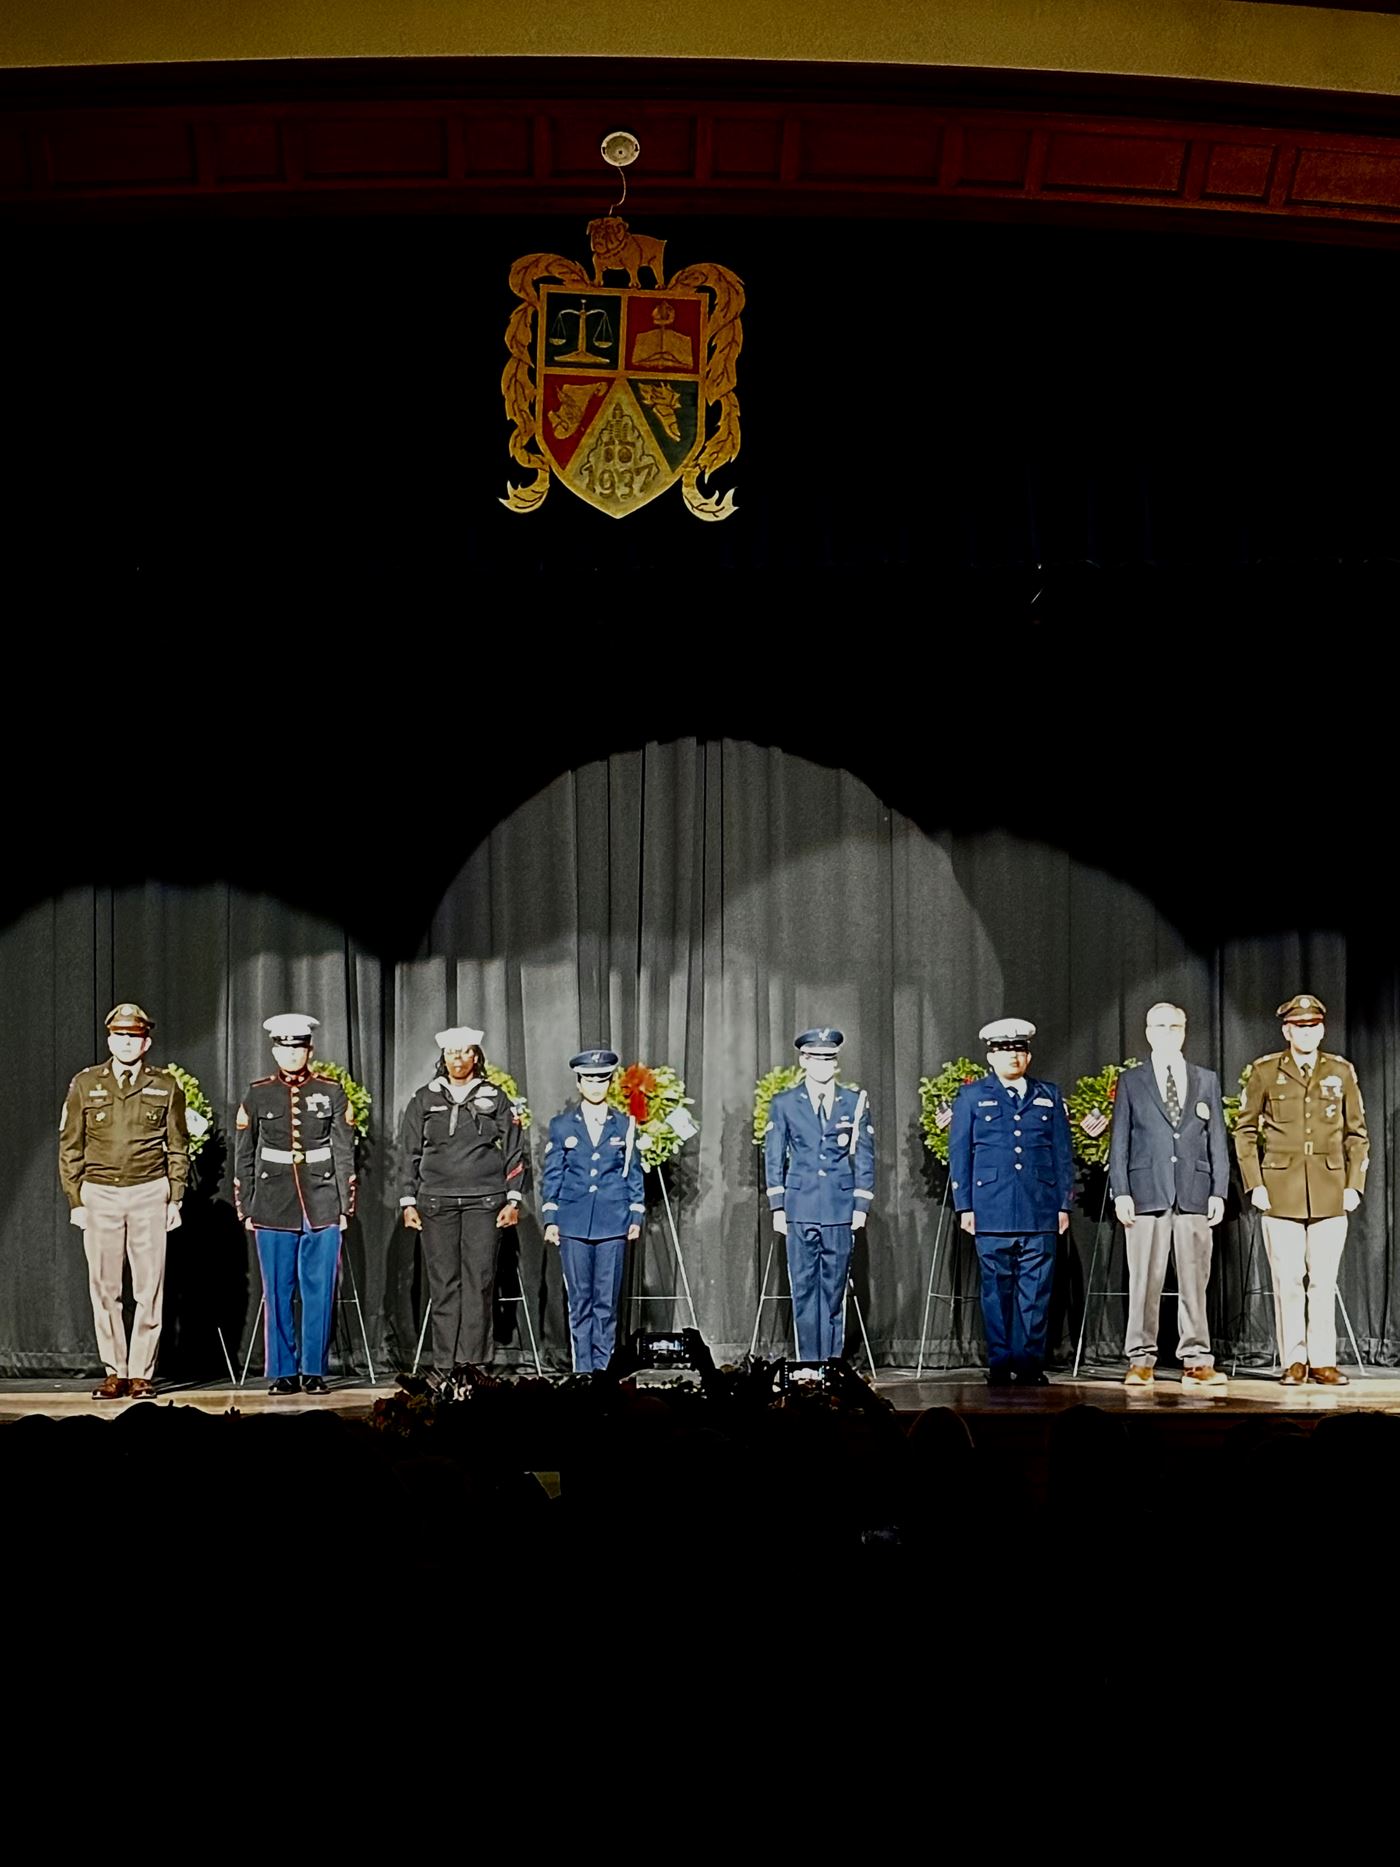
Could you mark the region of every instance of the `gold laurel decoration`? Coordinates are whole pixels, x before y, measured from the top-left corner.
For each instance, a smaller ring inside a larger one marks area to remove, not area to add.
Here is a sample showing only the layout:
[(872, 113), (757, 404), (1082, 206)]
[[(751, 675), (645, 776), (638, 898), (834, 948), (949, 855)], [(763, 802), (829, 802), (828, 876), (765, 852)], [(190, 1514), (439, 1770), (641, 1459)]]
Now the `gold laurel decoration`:
[(669, 289), (707, 290), (712, 296), (708, 347), (701, 389), (707, 406), (718, 404), (717, 427), (701, 451), (694, 466), (682, 472), (682, 491), (688, 508), (695, 517), (710, 521), (725, 519), (735, 512), (733, 488), (719, 500), (702, 495), (698, 483), (737, 457), (741, 444), (738, 400), (735, 391), (738, 359), (743, 341), (740, 317), (746, 299), (741, 279), (723, 266), (704, 263), (682, 269), (669, 281)]
[(543, 279), (588, 287), (589, 275), (579, 263), (558, 255), (535, 253), (520, 258), (511, 269), (508, 284), (520, 303), (511, 315), (505, 335), (509, 358), (500, 380), (507, 418), (514, 424), (508, 447), (512, 458), (521, 466), (533, 469), (536, 476), (531, 484), (517, 486), (508, 482), (506, 497), (499, 501), (513, 512), (533, 511), (543, 502), (549, 490), (550, 470), (537, 444), (537, 384), (534, 377), (532, 350), (536, 316), (541, 308), (537, 286)]

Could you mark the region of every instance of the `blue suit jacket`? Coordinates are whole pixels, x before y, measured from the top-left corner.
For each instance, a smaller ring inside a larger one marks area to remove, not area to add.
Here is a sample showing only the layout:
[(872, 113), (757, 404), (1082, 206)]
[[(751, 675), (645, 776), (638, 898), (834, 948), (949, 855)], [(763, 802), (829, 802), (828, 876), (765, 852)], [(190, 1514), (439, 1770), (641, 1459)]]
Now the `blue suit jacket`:
[(643, 1169), (633, 1130), (633, 1145), (628, 1149), (629, 1119), (610, 1106), (598, 1147), (594, 1149), (581, 1105), (575, 1103), (550, 1120), (541, 1181), (541, 1224), (558, 1224), (562, 1235), (586, 1239), (623, 1237), (632, 1225), (641, 1225), (645, 1216)]
[(1073, 1163), (1067, 1115), (1059, 1087), (1027, 1076), (1025, 1097), (1021, 1102), (992, 1075), (963, 1086), (954, 1102), (949, 1137), (950, 1192), (957, 1212), (973, 1211), (977, 1232), (1057, 1233), (1059, 1212), (1071, 1209), (1073, 1195)]
[(835, 1085), (831, 1115), (824, 1124), (814, 1108), (805, 1081), (772, 1097), (764, 1143), (766, 1187), (771, 1212), (784, 1210), (793, 1221), (826, 1225), (849, 1225), (856, 1210), (868, 1211), (874, 1196), (874, 1130), (869, 1107), (859, 1091)]
[(1215, 1072), (1186, 1063), (1186, 1094), (1178, 1126), (1174, 1131), (1158, 1091), (1154, 1068), (1148, 1064), (1123, 1073), (1117, 1080), (1109, 1164), (1110, 1192), (1114, 1197), (1130, 1194), (1138, 1211), (1149, 1214), (1171, 1211), (1204, 1214), (1210, 1196), (1226, 1197), (1229, 1181), (1229, 1153), (1220, 1082)]

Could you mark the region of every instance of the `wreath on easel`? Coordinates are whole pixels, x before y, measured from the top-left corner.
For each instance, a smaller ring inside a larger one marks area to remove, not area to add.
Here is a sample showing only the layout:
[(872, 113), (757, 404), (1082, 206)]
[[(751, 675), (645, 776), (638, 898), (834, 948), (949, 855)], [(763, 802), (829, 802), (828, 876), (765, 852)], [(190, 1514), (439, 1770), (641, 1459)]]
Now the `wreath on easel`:
[(644, 1170), (656, 1168), (679, 1152), (684, 1143), (698, 1132), (698, 1125), (688, 1111), (692, 1100), (685, 1095), (685, 1083), (671, 1066), (648, 1066), (637, 1061), (613, 1076), (607, 1099), (611, 1106), (636, 1120), (637, 1148)]

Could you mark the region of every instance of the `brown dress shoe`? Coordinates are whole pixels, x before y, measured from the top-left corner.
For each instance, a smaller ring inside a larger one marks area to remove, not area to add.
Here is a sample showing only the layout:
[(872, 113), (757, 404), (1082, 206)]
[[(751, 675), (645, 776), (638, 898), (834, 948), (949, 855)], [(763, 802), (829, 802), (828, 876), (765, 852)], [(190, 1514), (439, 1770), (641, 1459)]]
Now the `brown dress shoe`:
[(129, 1389), (129, 1397), (134, 1400), (154, 1398), (156, 1392), (154, 1383), (150, 1379), (137, 1378), (130, 1380)]
[(1307, 1368), (1305, 1364), (1299, 1363), (1293, 1363), (1288, 1366), (1282, 1375), (1281, 1380), (1281, 1385), (1300, 1385), (1305, 1383), (1307, 1379)]
[(130, 1390), (130, 1383), (126, 1378), (108, 1374), (99, 1386), (92, 1390), (92, 1398), (100, 1400), (118, 1400), (126, 1397)]
[(1349, 1385), (1349, 1377), (1343, 1375), (1337, 1367), (1313, 1367), (1310, 1372), (1310, 1378), (1313, 1383), (1324, 1385)]

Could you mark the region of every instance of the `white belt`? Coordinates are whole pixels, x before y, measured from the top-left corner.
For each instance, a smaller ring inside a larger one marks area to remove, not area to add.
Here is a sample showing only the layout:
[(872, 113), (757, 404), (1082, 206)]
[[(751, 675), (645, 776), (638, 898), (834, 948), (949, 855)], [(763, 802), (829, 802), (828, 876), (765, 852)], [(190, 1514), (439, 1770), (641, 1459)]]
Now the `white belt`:
[(265, 1161), (283, 1164), (294, 1164), (302, 1162), (321, 1162), (332, 1159), (332, 1151), (328, 1146), (309, 1150), (304, 1152), (284, 1150), (263, 1146), (260, 1151), (260, 1158)]

